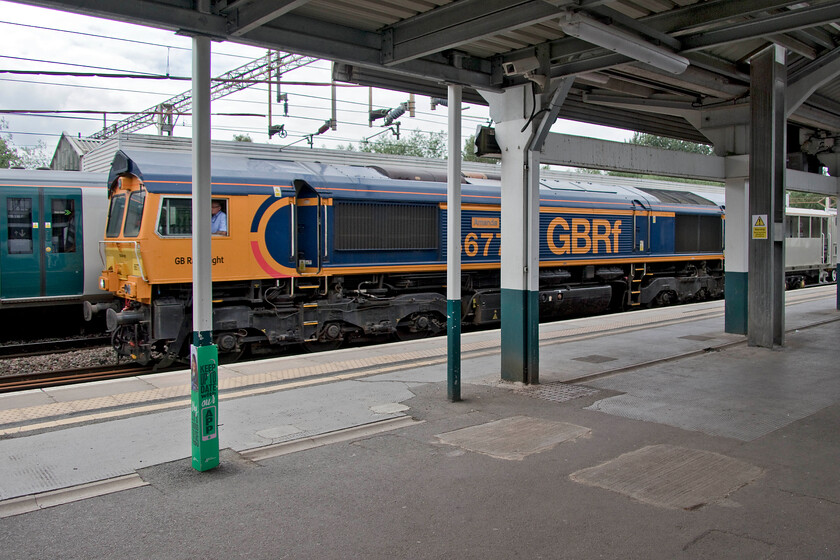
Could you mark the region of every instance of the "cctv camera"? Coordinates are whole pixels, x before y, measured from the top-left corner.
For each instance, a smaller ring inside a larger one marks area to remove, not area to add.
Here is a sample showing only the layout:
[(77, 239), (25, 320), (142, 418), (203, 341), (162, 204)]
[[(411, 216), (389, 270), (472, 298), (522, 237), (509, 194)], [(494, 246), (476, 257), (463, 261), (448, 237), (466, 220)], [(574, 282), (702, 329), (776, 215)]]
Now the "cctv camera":
[(523, 75), (540, 67), (539, 60), (535, 57), (528, 57), (526, 58), (504, 62), (502, 64), (502, 68), (505, 75), (508, 76)]

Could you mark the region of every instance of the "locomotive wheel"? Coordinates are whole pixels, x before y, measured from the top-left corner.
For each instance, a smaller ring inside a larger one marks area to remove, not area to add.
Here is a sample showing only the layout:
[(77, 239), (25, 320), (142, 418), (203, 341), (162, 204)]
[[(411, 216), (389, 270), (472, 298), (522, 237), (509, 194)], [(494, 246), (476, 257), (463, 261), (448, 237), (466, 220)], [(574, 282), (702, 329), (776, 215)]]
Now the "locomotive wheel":
[(304, 350), (310, 353), (315, 353), (336, 350), (341, 347), (343, 340), (337, 339), (338, 340), (319, 341), (321, 340), (306, 341), (301, 344)]
[(239, 348), (240, 349), (230, 352), (219, 353), (219, 360), (221, 364), (230, 364), (238, 362), (246, 355), (250, 347), (250, 343), (242, 343)]
[(427, 316), (420, 314), (415, 314), (404, 320), (398, 324), (394, 333), (394, 337), (400, 341), (408, 341), (422, 339), (428, 337), (432, 334), (431, 325), (431, 319)]
[(155, 363), (155, 369), (160, 369), (167, 368), (171, 366), (176, 362), (177, 356), (170, 354), (166, 354), (160, 359)]
[(397, 326), (394, 336), (398, 341), (407, 341), (423, 339), (428, 337), (432, 332), (428, 330), (416, 331), (411, 331), (410, 327)]

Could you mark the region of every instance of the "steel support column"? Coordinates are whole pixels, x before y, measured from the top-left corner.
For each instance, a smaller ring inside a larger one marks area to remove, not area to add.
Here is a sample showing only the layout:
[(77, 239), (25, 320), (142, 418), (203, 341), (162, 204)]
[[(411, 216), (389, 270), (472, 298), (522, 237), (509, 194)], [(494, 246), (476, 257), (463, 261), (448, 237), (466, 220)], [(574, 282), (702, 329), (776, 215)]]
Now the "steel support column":
[(461, 355), (461, 252), (461, 112), (462, 86), (449, 84), (448, 89), (448, 138), (447, 185), (447, 325), (448, 347), (447, 390), (449, 401), (461, 401)]
[(200, 472), (211, 469), (219, 465), (218, 412), (217, 382), (218, 366), (217, 352), (212, 337), (211, 221), (211, 126), (210, 99), (211, 43), (208, 37), (193, 37), (192, 84), (193, 114), (192, 163), (192, 215), (193, 337), (191, 352), (192, 431), (193, 467)]
[(751, 110), (749, 204), (750, 223), (748, 301), (748, 345), (771, 348), (784, 345), (784, 203), (785, 181), (785, 88), (786, 82), (785, 49), (775, 45), (762, 51), (751, 59)]
[(726, 206), (725, 235), (725, 332), (735, 334), (747, 334), (748, 318), (748, 276), (750, 219), (748, 210), (749, 204), (749, 183), (745, 177), (726, 178), (725, 189)]
[(482, 92), (489, 104), (491, 116), (496, 123), (495, 136), (502, 152), (501, 226), (501, 378), (507, 381), (533, 383), (538, 382), (538, 262), (534, 263), (531, 247), (538, 247), (538, 213), (539, 205), (538, 188), (528, 188), (529, 163), (526, 151), (532, 135), (529, 118), (535, 111), (534, 104), (540, 97), (532, 95), (531, 85), (509, 88), (502, 94)]
[(559, 82), (549, 95), (533, 93), (531, 85), (510, 88), (502, 94), (482, 93), (488, 102), (493, 120), (497, 123), (495, 136), (502, 152), (501, 222), (501, 376), (503, 380), (533, 384), (539, 383), (539, 276), (540, 224), (539, 203), (541, 151), (549, 132), (572, 85), (574, 79), (564, 79)]

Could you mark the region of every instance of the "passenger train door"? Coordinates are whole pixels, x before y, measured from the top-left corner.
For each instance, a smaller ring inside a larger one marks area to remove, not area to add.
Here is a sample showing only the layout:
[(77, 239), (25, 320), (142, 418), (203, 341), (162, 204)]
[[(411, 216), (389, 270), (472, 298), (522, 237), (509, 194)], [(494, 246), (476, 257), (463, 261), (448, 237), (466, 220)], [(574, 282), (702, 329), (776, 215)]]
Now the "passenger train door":
[(645, 206), (644, 202), (637, 200), (633, 200), (633, 253), (642, 253), (649, 252), (650, 248), (650, 238), (649, 231), (650, 225), (649, 221), (650, 219), (649, 208)]
[(319, 193), (304, 180), (295, 180), (296, 193), (294, 210), (295, 226), (295, 255), (296, 268), (300, 274), (312, 275), (317, 274), (321, 271), (321, 258), (323, 243), (321, 215), (322, 199)]
[(23, 298), (80, 295), (83, 290), (83, 246), (81, 212), (81, 190), (74, 188), (5, 188), (0, 200), (0, 298)]

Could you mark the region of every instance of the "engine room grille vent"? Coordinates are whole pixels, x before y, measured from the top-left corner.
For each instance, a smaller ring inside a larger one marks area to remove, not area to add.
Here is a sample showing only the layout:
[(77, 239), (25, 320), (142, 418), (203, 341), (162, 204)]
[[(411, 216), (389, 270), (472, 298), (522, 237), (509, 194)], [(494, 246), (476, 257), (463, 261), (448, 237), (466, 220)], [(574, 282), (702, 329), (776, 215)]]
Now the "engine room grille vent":
[(720, 252), (723, 248), (723, 240), (722, 221), (720, 216), (713, 215), (709, 216), (701, 215), (683, 215), (677, 214), (675, 222), (675, 251), (679, 253)]
[(336, 202), (334, 206), (335, 210), (335, 250), (436, 250), (439, 246), (439, 208), (435, 205), (355, 202)]

